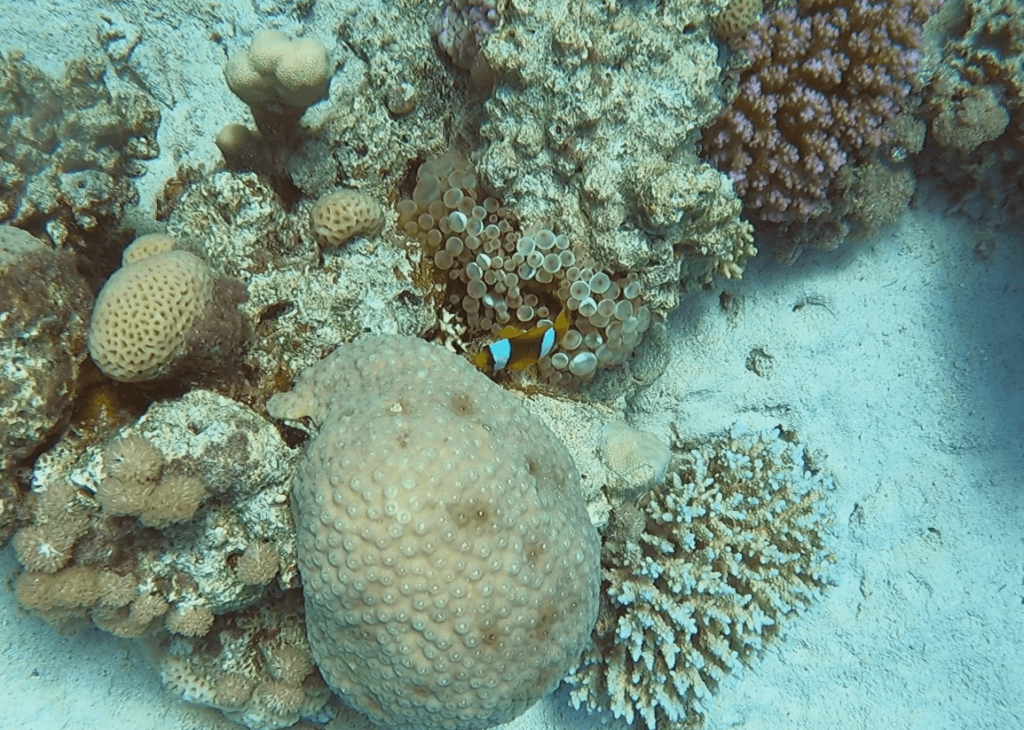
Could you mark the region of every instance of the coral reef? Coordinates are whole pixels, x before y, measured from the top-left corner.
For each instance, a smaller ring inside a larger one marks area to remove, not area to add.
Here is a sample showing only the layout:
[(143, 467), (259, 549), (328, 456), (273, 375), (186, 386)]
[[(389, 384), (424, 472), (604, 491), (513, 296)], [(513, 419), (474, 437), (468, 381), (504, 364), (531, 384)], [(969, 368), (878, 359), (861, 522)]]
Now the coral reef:
[(423, 288), (415, 280), (415, 268), (423, 255), (418, 249), (388, 244), (379, 236), (320, 251), (307, 230), (312, 201), (304, 201), (290, 215), (272, 189), (253, 174), (220, 171), (197, 182), (184, 194), (168, 217), (166, 230), (181, 242), (177, 245), (203, 258), (216, 273), (244, 282), (249, 298), (238, 306), (245, 321), (254, 323), (254, 338), (249, 348), (247, 364), (259, 392), (278, 392), (298, 373), (362, 331), (420, 334), (430, 328), (437, 318)]
[(695, 727), (706, 712), (709, 695), (724, 676), (752, 660), (768, 641), (779, 635), (786, 620), (812, 605), (830, 582), (829, 526), (832, 520), (824, 500), (834, 483), (809, 463), (804, 447), (779, 427), (755, 433), (738, 423), (722, 438), (689, 448), (672, 468), (668, 482), (644, 495), (637, 507), (627, 502), (614, 511), (602, 551), (603, 600), (592, 644), (584, 654), (582, 665), (569, 677), (575, 706), (607, 707), (631, 723), (639, 717), (652, 730), (664, 720)]
[(727, 173), (751, 214), (764, 221), (775, 223), (804, 223), (828, 211), (828, 196), (837, 174), (845, 165), (867, 161), (878, 147), (894, 137), (890, 126), (905, 104), (921, 60), (921, 26), (935, 6), (931, 0), (856, 0), (853, 4), (836, 0), (798, 0), (796, 7), (780, 7), (765, 15), (754, 30), (736, 43), (747, 55), (750, 64), (741, 73), (737, 98), (702, 135), (703, 152), (721, 170)]
[(52, 80), (23, 60), (21, 54), (0, 52), (0, 223), (16, 225), (38, 235), (45, 235), (58, 246), (84, 248), (84, 234), (101, 234), (120, 219), (127, 206), (138, 201), (138, 193), (131, 179), (143, 173), (143, 161), (157, 156), (156, 133), (160, 118), (156, 104), (141, 90), (110, 92), (104, 82), (105, 64), (97, 58), (71, 61), (60, 81)]
[(454, 151), (426, 161), (417, 172), (417, 183), (411, 198), (398, 202), (398, 229), (424, 246), (424, 259), (442, 307), (466, 327), (465, 340), (482, 335), (487, 339), (499, 338), (507, 325), (524, 331), (549, 323), (565, 310), (572, 324), (553, 350), (538, 362), (539, 375), (548, 382), (569, 385), (599, 369), (621, 364), (638, 345), (651, 323), (651, 312), (644, 303), (643, 290), (637, 273), (619, 275), (602, 271), (588, 254), (578, 253), (569, 238), (545, 228), (523, 234), (509, 211), (496, 199), (484, 194), (473, 168), (461, 154)]
[[(294, 463), (296, 453), (283, 443), (275, 428), (244, 406), (208, 391), (194, 390), (176, 400), (153, 404), (141, 418), (101, 443), (87, 445), (67, 436), (37, 460), (28, 506), (30, 522), (15, 533), (14, 544), (25, 570), (14, 583), (19, 601), (62, 628), (72, 629), (88, 621), (118, 636), (138, 636), (163, 624), (176, 633), (191, 637), (212, 624), (212, 617), (248, 607), (274, 587), (291, 588), (297, 584), (294, 528), (281, 475)], [(253, 544), (274, 546), (276, 584), (245, 582), (235, 568)]]
[(491, 190), (529, 226), (545, 226), (570, 238), (596, 261), (598, 269), (639, 272), (649, 306), (658, 313), (674, 309), (682, 293), (702, 287), (715, 276), (739, 277), (746, 259), (754, 253), (750, 226), (738, 218), (742, 207), (724, 176), (696, 159), (693, 134), (711, 121), (722, 105), (714, 93), (719, 71), (716, 48), (708, 33), (714, 5), (690, 0), (676, 0), (654, 7), (572, 0), (509, 0), (501, 11), (505, 21), (486, 38), (481, 50), (496, 80), (486, 105), (487, 119), (481, 129), (483, 145), (473, 159)]
[(186, 374), (226, 373), (236, 369), (247, 332), (236, 306), (248, 296), (245, 289), (238, 281), (213, 274), (203, 260), (186, 251), (173, 250), (174, 240), (163, 235), (142, 237), (123, 253), (123, 266), (112, 274), (99, 293), (92, 315), (88, 338), (90, 355), (102, 372), (115, 380), (133, 382), (179, 378)]
[(21, 491), (18, 482), (18, 470), (26, 465), (48, 438), (58, 432), (69, 416), (78, 374), (86, 355), (85, 342), (88, 312), (93, 300), (86, 284), (76, 269), (74, 258), (67, 253), (54, 250), (20, 229), (0, 225), (0, 399), (0, 516), (0, 547), (10, 536)]
[(587, 515), (571, 456), (546, 428), (510, 395), (451, 352), (413, 337), (365, 337), (340, 349), (301, 376), (292, 391), (270, 399), (267, 412), (278, 418), (310, 418), (318, 428), (292, 487), (308, 632), (313, 655), (328, 684), (352, 706), (379, 722), (395, 728), (470, 730), (509, 721), (555, 687), (577, 661), (598, 610), (598, 537)]

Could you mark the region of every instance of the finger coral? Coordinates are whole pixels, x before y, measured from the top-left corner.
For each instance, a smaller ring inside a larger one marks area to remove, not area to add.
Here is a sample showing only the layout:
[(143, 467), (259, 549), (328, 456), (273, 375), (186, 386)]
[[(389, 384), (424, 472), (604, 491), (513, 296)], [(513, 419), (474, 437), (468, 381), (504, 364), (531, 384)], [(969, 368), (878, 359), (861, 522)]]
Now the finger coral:
[(921, 27), (936, 4), (930, 0), (799, 0), (795, 7), (781, 7), (765, 15), (752, 31), (735, 44), (748, 55), (749, 66), (742, 71), (737, 98), (703, 134), (703, 153), (730, 178), (751, 214), (762, 220), (776, 223), (808, 221), (826, 210), (829, 189), (843, 165), (864, 160), (870, 152), (893, 137), (890, 126), (908, 96), (921, 60)]
[(751, 661), (769, 640), (780, 634), (784, 621), (810, 606), (827, 587), (832, 559), (828, 546), (831, 517), (825, 500), (833, 481), (810, 466), (803, 447), (779, 428), (755, 432), (738, 424), (723, 438), (692, 448), (686, 452), (666, 483), (643, 496), (638, 509), (627, 503), (613, 521), (602, 552), (604, 599), (593, 638), (579, 669), (569, 677), (575, 706), (605, 707), (632, 723), (638, 717), (652, 730), (664, 720), (679, 722), (705, 714), (710, 694), (723, 677)]

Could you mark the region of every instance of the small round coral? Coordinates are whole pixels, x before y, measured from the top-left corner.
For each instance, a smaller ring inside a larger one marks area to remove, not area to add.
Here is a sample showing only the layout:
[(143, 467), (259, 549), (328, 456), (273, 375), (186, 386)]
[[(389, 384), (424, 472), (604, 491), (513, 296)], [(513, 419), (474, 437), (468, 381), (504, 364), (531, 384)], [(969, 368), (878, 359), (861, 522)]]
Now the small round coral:
[(135, 382), (153, 379), (162, 374), (183, 352), (186, 334), (211, 302), (213, 293), (213, 277), (203, 260), (185, 251), (168, 251), (143, 258), (116, 271), (105, 284), (99, 295), (93, 312), (88, 339), (90, 354), (100, 369), (111, 378), (123, 382)]
[(312, 207), (310, 215), (310, 223), (314, 238), (321, 245), (340, 246), (353, 237), (359, 235), (370, 235), (379, 232), (383, 224), (383, 215), (380, 205), (372, 198), (359, 190), (351, 189), (342, 189), (321, 197)]

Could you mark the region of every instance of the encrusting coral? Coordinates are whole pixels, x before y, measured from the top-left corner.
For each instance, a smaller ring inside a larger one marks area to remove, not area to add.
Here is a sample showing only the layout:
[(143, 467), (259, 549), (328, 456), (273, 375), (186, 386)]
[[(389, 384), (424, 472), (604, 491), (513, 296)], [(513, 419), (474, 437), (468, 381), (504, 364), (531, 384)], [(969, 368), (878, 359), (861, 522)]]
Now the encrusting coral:
[[(746, 260), (755, 253), (750, 225), (739, 218), (742, 206), (724, 175), (695, 156), (694, 134), (719, 112), (717, 50), (708, 30), (716, 4), (687, 0), (651, 7), (629, 3), (601, 3), (578, 0), (509, 0), (498, 4), (503, 21), (488, 35), (479, 50), (492, 74), (494, 88), (486, 103), (487, 118), (479, 131), (484, 143), (472, 159), (495, 196), (513, 206), (518, 219), (572, 237), (576, 247), (594, 258), (597, 270), (635, 272), (642, 276), (646, 303), (657, 314), (676, 308), (681, 296), (710, 282), (717, 275), (728, 278), (741, 276)], [(486, 7), (486, 2), (453, 2), (448, 5)]]
[(0, 225), (0, 393), (0, 545), (6, 544), (14, 525), (17, 510), (24, 488), (18, 475), (51, 436), (59, 432), (70, 416), (80, 370), (86, 356), (85, 339), (91, 296), (86, 282), (78, 272), (75, 258), (67, 252), (54, 250), (21, 229)]
[[(292, 520), (280, 474), (295, 458), (272, 426), (241, 404), (206, 391), (191, 391), (177, 400), (154, 404), (138, 422), (123, 428), (106, 441), (86, 446), (77, 440), (62, 441), (36, 461), (34, 487), (25, 500), (29, 522), (15, 533), (14, 545), (25, 571), (15, 579), (16, 595), (21, 603), (63, 629), (74, 629), (89, 622), (119, 636), (140, 636), (161, 627), (184, 637), (201, 637), (213, 625), (214, 617), (249, 606), (274, 587), (292, 587), (297, 583)], [(256, 579), (245, 583), (247, 561), (255, 564)]]
[(667, 482), (641, 497), (639, 508), (627, 502), (615, 512), (602, 550), (603, 600), (594, 635), (580, 666), (568, 679), (574, 704), (607, 709), (632, 723), (639, 718), (652, 730), (664, 720), (690, 727), (699, 725), (712, 692), (723, 677), (753, 660), (766, 643), (781, 633), (784, 622), (812, 605), (830, 582), (832, 558), (829, 531), (832, 520), (824, 499), (833, 486), (832, 479), (810, 466), (804, 447), (780, 428), (754, 432), (738, 423), (722, 438), (689, 449), (672, 469)]
[(8, 223), (50, 238), (58, 247), (88, 250), (87, 259), (95, 258), (107, 225), (114, 228), (128, 206), (139, 201), (133, 179), (145, 172), (143, 161), (157, 157), (156, 135), (160, 117), (158, 105), (141, 89), (122, 78), (117, 93), (112, 93), (105, 82), (106, 64), (97, 56), (69, 62), (60, 80), (53, 80), (25, 61), (21, 54), (0, 52), (0, 167), (3, 183), (0, 187), (0, 223)]

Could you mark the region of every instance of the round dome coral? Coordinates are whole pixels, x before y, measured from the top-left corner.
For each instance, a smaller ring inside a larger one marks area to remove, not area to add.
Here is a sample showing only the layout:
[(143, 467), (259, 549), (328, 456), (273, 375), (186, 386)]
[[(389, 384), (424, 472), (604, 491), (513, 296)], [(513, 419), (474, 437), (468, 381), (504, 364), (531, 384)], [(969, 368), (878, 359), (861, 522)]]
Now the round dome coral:
[(389, 728), (471, 730), (510, 721), (555, 687), (578, 660), (596, 619), (600, 576), (598, 539), (579, 489), (578, 475), (566, 448), (512, 396), (450, 352), (412, 337), (368, 337), (343, 347), (302, 374), (293, 392), (273, 397), (267, 410), (277, 418), (311, 417), (321, 427), (293, 484), (293, 500), (310, 644), (324, 678), (349, 704)]

